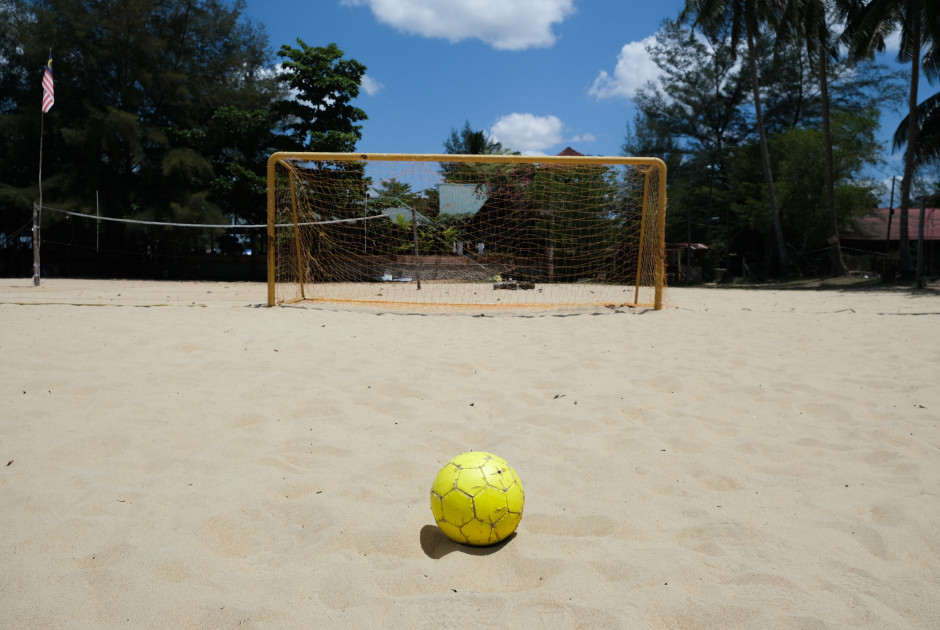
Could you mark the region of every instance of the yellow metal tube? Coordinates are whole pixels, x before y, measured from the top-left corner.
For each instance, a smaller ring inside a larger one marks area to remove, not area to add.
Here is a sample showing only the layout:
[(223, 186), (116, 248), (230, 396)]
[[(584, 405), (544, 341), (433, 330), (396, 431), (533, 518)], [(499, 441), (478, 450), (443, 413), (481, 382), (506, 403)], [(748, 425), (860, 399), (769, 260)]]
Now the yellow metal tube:
[(666, 183), (666, 167), (664, 163), (659, 172), (657, 210), (657, 234), (655, 277), (655, 283), (654, 310), (662, 309), (663, 291), (665, 280), (665, 215), (667, 203)]
[(276, 221), (275, 206), (275, 170), (278, 159), (276, 159), (277, 154), (273, 154), (267, 162), (267, 286), (267, 306), (272, 307), (275, 303), (275, 225)]

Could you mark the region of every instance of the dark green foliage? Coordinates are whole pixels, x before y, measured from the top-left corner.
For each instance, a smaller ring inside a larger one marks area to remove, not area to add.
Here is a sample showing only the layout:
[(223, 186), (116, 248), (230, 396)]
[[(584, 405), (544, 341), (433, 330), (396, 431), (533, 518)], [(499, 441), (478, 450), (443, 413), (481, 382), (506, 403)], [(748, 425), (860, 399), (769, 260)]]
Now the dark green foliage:
[(452, 128), (449, 136), (444, 142), (445, 154), (465, 154), (469, 155), (490, 154), (500, 154), (504, 152), (501, 143), (488, 139), (482, 130), (473, 131), (468, 120), (460, 132)]
[[(34, 151), (38, 145), (41, 62), (52, 47), (56, 102), (44, 119), (43, 187), (45, 204), (89, 213), (98, 202), (103, 216), (219, 224), (250, 209), (216, 193), (215, 179), (227, 169), (255, 169), (264, 162), (257, 153), (269, 150), (269, 140), (232, 160), (231, 148), (246, 143), (236, 127), (213, 126), (213, 120), (227, 109), (262, 109), (276, 92), (276, 86), (260, 72), (270, 56), (263, 30), (242, 20), (243, 3), (231, 4), (215, 0), (99, 2), (88, 0), (38, 0), (20, 5), (33, 18), (16, 24), (14, 33), (25, 43), (23, 54), (10, 60), (5, 70), (28, 77), (3, 107), (0, 125), (21, 129), (14, 153), (3, 155), (3, 185), (21, 192), (20, 198), (35, 198), (37, 184)], [(117, 247), (125, 228), (116, 224), (105, 225), (106, 239)], [(18, 203), (4, 206), (7, 213), (28, 211)], [(63, 217), (53, 214), (46, 217), (52, 230)]]
[(726, 146), (736, 143), (748, 133), (748, 122), (742, 107), (748, 99), (748, 82), (728, 40), (727, 29), (721, 25), (702, 33), (700, 38), (674, 21), (666, 21), (657, 34), (657, 42), (650, 47), (650, 56), (663, 72), (661, 85), (650, 84), (638, 90), (635, 101), (642, 116), (647, 117), (649, 130), (640, 133), (652, 134), (662, 146), (669, 136), (685, 138), (684, 146), (660, 147), (667, 150), (667, 156), (678, 151), (710, 154), (715, 161), (720, 162)]
[[(669, 168), (669, 209), (667, 216), (667, 242), (703, 242), (709, 246), (710, 264), (723, 267), (735, 263), (726, 255), (751, 256), (750, 265), (765, 264), (776, 245), (762, 162), (745, 68), (735, 60), (728, 23), (719, 22), (693, 39), (689, 31), (667, 21), (650, 52), (662, 70), (661, 83), (641, 89), (636, 96), (639, 113), (624, 142), (624, 154), (664, 156)], [(786, 235), (788, 257), (804, 272), (825, 273), (830, 269), (824, 253), (832, 233), (826, 190), (825, 142), (822, 131), (823, 109), (818, 80), (803, 41), (774, 40), (771, 34), (754, 48), (761, 83), (768, 94), (779, 96), (766, 99), (765, 116), (782, 232)], [(841, 61), (827, 65), (828, 86), (831, 96), (836, 221), (841, 228), (876, 202), (876, 184), (863, 176), (866, 168), (879, 162), (881, 149), (874, 138), (881, 99), (898, 95), (898, 85), (881, 66)]]
[[(453, 128), (444, 142), (445, 153), (453, 155), (474, 155), (507, 154), (519, 155), (519, 153), (504, 148), (500, 142), (488, 139), (483, 130), (473, 130), (470, 124), (468, 120), (459, 132)], [(442, 166), (441, 175), (452, 182), (463, 183), (473, 183), (475, 176), (472, 172), (468, 172), (468, 168), (461, 163), (445, 162)]]
[(285, 60), (280, 78), (296, 93), (296, 98), (280, 102), (281, 111), (287, 118), (285, 130), (289, 137), (304, 150), (326, 152), (352, 152), (361, 136), (362, 126), (355, 123), (367, 119), (365, 112), (350, 103), (358, 94), (365, 66), (353, 59), (343, 59), (343, 52), (334, 43), (324, 47), (310, 47), (303, 40), (297, 39), (298, 49), (283, 45), (277, 55)]
[[(896, 31), (900, 31), (900, 43), (897, 61), (909, 63), (911, 67), (908, 102), (907, 131), (902, 135), (905, 142), (904, 171), (900, 188), (899, 236), (900, 240), (900, 262), (903, 273), (913, 270), (908, 239), (908, 212), (915, 173), (922, 159), (917, 152), (920, 147), (918, 120), (918, 88), (921, 70), (931, 82), (940, 77), (940, 2), (933, 0), (840, 0), (839, 4), (848, 22), (841, 41), (847, 43), (854, 58), (868, 58), (873, 52), (885, 50), (885, 37)], [(896, 133), (895, 142), (900, 139)]]
[[(92, 214), (98, 204), (101, 216), (199, 224), (265, 223), (266, 160), (273, 151), (312, 148), (353, 150), (360, 129), (350, 124), (366, 116), (348, 103), (356, 96), (364, 67), (354, 61), (339, 60), (341, 53), (333, 45), (320, 49), (306, 47), (295, 68), (278, 78), (272, 70), (273, 58), (264, 28), (243, 18), (244, 0), (8, 0), (0, 9), (0, 150), (0, 230), (10, 233), (30, 217), (32, 203), (38, 199), (38, 147), (43, 124), (43, 205)], [(114, 223), (102, 223), (99, 232), (106, 249), (128, 252), (135, 237), (157, 239), (154, 228), (134, 228)], [(90, 231), (94, 244), (96, 224), (72, 219), (50, 212), (43, 215), (44, 240), (54, 240), (58, 230), (67, 230), (71, 243)], [(49, 113), (40, 115), (42, 69), (52, 47), (56, 101)], [(160, 236), (160, 252), (204, 250), (211, 246), (189, 243), (184, 230), (166, 228)], [(288, 98), (290, 87), (302, 98), (315, 93), (305, 88), (322, 85), (330, 100), (318, 112)], [(332, 55), (333, 64), (323, 67), (310, 63), (311, 55)], [(237, 250), (238, 239), (220, 237), (227, 250)], [(263, 244), (263, 234), (255, 231), (254, 250)]]
[[(934, 94), (918, 105), (915, 118), (918, 131), (914, 149), (914, 153), (917, 164), (933, 164), (940, 163), (940, 92)], [(904, 117), (893, 135), (893, 145), (896, 150), (906, 145), (909, 131), (908, 117)]]

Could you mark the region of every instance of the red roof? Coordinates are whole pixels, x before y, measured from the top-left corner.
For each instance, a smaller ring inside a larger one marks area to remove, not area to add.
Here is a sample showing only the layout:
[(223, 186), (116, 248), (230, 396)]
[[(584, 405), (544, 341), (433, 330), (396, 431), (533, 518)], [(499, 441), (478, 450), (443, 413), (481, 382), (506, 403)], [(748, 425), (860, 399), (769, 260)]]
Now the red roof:
[[(895, 208), (892, 216), (889, 208), (879, 208), (873, 210), (870, 214), (855, 220), (855, 224), (844, 231), (841, 237), (847, 240), (886, 240), (889, 217), (890, 215), (890, 240), (899, 240), (900, 212)], [(940, 240), (940, 208), (927, 208), (925, 213), (924, 230), (925, 240)], [(909, 208), (908, 215), (908, 235), (911, 240), (917, 240), (920, 217), (920, 208)]]
[(557, 154), (557, 156), (583, 156), (583, 154), (575, 150), (570, 147), (567, 147)]

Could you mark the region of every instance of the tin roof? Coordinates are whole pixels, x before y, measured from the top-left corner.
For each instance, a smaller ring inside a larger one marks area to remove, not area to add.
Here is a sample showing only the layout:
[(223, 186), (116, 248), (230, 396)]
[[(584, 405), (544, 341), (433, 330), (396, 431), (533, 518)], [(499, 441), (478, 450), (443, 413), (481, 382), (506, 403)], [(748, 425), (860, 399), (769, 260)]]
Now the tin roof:
[[(877, 208), (866, 216), (856, 219), (854, 224), (842, 232), (841, 238), (849, 240), (887, 240), (899, 240), (900, 224), (900, 214), (897, 209)], [(924, 232), (925, 240), (940, 240), (940, 208), (927, 208), (925, 213)], [(909, 239), (917, 239), (920, 217), (920, 208), (910, 208), (908, 214), (908, 229)], [(890, 218), (890, 237), (887, 232)]]
[(474, 214), (479, 211), (487, 199), (486, 193), (484, 188), (475, 184), (465, 184), (441, 183), (438, 188), (439, 193), (440, 213), (445, 215)]

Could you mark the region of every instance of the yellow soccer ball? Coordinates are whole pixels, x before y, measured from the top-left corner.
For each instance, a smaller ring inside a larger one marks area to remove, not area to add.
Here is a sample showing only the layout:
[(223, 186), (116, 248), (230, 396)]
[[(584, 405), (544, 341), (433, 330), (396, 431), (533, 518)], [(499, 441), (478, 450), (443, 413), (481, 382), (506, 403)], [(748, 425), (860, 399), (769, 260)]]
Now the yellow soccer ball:
[(459, 455), (446, 464), (437, 474), (430, 493), (431, 510), (438, 525), (449, 538), (457, 542), (477, 546), (492, 545), (503, 540), (515, 530), (521, 520), (524, 503), (524, 491), (519, 477), (504, 459), (486, 452), (474, 451)]

